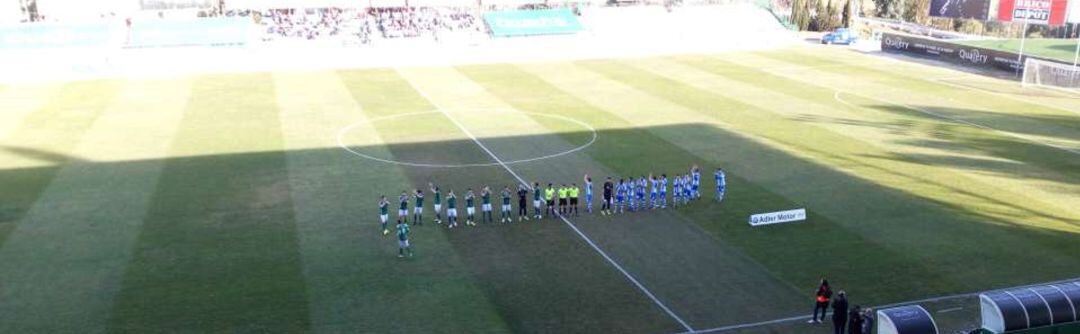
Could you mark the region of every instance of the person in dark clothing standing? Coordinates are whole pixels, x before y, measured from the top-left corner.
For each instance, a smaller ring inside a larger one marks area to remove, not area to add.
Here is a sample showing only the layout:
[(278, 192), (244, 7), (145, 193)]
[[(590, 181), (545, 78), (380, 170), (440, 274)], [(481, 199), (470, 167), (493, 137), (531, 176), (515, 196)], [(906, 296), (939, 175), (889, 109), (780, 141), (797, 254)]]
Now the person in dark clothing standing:
[(838, 294), (836, 299), (832, 301), (832, 318), (834, 326), (834, 334), (845, 334), (848, 317), (848, 303), (845, 292), (841, 290)]
[(518, 198), (518, 222), (529, 219), (528, 215), (527, 199), (529, 192), (526, 188), (527, 186), (524, 184), (519, 184), (517, 192)]
[(611, 177), (607, 177), (607, 178), (603, 185), (603, 202), (601, 208), (601, 215), (609, 215), (613, 213), (611, 208), (614, 185)]
[(851, 309), (848, 318), (848, 334), (864, 334), (863, 329), (863, 321), (861, 308), (858, 304)]
[(862, 317), (862, 334), (872, 334), (874, 323), (874, 313), (872, 308), (868, 307), (863, 312), (860, 316)]
[[(824, 322), (832, 292), (827, 279), (822, 278), (818, 287), (815, 293), (815, 305), (812, 317), (807, 323), (819, 323)], [(818, 316), (819, 309), (821, 313), (820, 320)]]

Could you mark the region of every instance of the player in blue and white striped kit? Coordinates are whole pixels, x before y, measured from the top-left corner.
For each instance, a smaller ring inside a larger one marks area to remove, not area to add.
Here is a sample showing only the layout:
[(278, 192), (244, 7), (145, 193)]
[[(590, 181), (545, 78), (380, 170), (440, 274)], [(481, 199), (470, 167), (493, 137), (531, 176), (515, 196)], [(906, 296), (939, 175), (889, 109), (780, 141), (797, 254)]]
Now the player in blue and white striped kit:
[(659, 196), (660, 206), (663, 210), (667, 205), (666, 197), (667, 193), (667, 189), (668, 179), (666, 174), (661, 174), (660, 183)]
[(636, 200), (637, 206), (639, 210), (644, 210), (648, 207), (648, 203), (646, 202), (647, 180), (645, 176), (641, 176), (638, 180), (636, 186)]
[(649, 182), (651, 186), (650, 191), (649, 199), (651, 208), (655, 209), (659, 207), (658, 197), (659, 195), (659, 181), (657, 177), (650, 175), (649, 178)]
[(696, 165), (694, 165), (691, 170), (692, 177), (692, 181), (691, 185), (692, 189), (692, 198), (697, 199), (701, 197), (699, 189), (700, 185), (700, 168)]
[(585, 204), (587, 213), (592, 213), (593, 193), (592, 186), (593, 184), (591, 178), (588, 174), (584, 174), (585, 188)]
[(690, 202), (693, 198), (693, 189), (691, 175), (690, 173), (683, 175), (683, 196), (684, 204)]
[(615, 188), (615, 212), (620, 213), (625, 212), (626, 200), (627, 190), (625, 180), (620, 178)]
[(714, 174), (714, 176), (716, 183), (716, 202), (722, 202), (724, 196), (726, 191), (726, 177), (725, 173), (721, 168), (717, 168)]
[(682, 176), (677, 174), (673, 176), (673, 207), (676, 207), (681, 204), (683, 188)]

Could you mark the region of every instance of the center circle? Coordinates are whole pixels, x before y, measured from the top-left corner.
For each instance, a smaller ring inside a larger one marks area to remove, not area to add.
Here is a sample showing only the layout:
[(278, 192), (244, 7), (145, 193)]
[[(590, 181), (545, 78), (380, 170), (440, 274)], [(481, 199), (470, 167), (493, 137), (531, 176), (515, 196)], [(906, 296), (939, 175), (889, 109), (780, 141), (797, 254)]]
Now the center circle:
[[(579, 126), (588, 131), (591, 135), (588, 141), (575, 147), (557, 152), (540, 156), (528, 157), (511, 160), (495, 161), (484, 163), (469, 163), (445, 164), (389, 159), (377, 157), (345, 144), (345, 139), (348, 134), (359, 127), (367, 125), (374, 125), (375, 123), (405, 118), (411, 118), (445, 114), (447, 118), (452, 116), (439, 110), (404, 113), (377, 117), (345, 126), (337, 133), (337, 140), (339, 147), (356, 156), (370, 160), (391, 164), (415, 167), (438, 168), (453, 168), (493, 166), (519, 164), (555, 158), (582, 150), (593, 144), (597, 138), (597, 130), (590, 125), (577, 119), (559, 115), (495, 109), (488, 109), (497, 113), (511, 113), (551, 119), (571, 123)], [(482, 143), (484, 139), (474, 139)], [(496, 151), (489, 154), (498, 154)], [(386, 143), (382, 145), (395, 145)]]

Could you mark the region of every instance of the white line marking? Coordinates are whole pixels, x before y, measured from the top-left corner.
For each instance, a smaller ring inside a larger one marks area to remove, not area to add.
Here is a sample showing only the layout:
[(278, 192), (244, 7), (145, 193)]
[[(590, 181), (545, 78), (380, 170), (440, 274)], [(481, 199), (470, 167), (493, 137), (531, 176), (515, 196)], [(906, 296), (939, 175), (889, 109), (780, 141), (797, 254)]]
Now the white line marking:
[[(693, 332), (695, 330), (689, 325), (662, 302), (648, 289), (604, 251), (575, 225), (563, 216), (559, 216), (564, 223), (568, 226), (592, 248), (621, 273), (641, 291), (672, 318), (678, 322), (685, 330)], [(421, 88), (413, 83), (407, 75), (399, 75), (412, 86), (420, 95), (426, 99), (448, 118), (453, 123), (469, 137), (493, 159), (527, 188), (532, 190), (531, 186), (505, 163), (493, 152), (490, 150), (480, 141), (463, 125), (454, 118), (434, 100), (427, 95)]]
[(862, 94), (853, 93), (830, 85), (809, 81), (799, 80), (782, 73), (766, 69), (762, 69), (764, 72), (821, 87), (834, 90), (834, 99), (835, 99), (845, 104), (861, 108), (866, 107), (857, 106), (842, 100), (838, 97), (841, 92), (898, 106), (940, 118), (976, 127), (1027, 141), (1033, 143), (1065, 151), (1074, 154), (1080, 155), (1080, 151), (1064, 147), (1027, 138), (1027, 137), (1000, 130), (968, 121), (940, 114), (927, 110), (904, 104), (889, 101)]
[(943, 309), (936, 312), (937, 313), (946, 313), (958, 311), (963, 309), (963, 307), (955, 307), (953, 308)]
[[(429, 114), (440, 114), (440, 111), (422, 111), (383, 116), (348, 125), (340, 130), (337, 135), (338, 146), (352, 154), (367, 159), (385, 163), (415, 167), (438, 168), (454, 168), (498, 166), (498, 162), (484, 163), (458, 164), (441, 164), (421, 163), (393, 160), (376, 157), (356, 150), (344, 143), (345, 136), (355, 128), (359, 126), (371, 124), (378, 121), (397, 118), (417, 116)], [(569, 122), (577, 124), (592, 132), (592, 136), (588, 142), (572, 149), (547, 155), (503, 162), (508, 165), (531, 162), (559, 157), (582, 150), (592, 145), (596, 140), (598, 136), (597, 130), (587, 123), (571, 118), (559, 115), (524, 112), (519, 113), (563, 120)], [(481, 109), (487, 111), (506, 112), (497, 108)]]
[(869, 99), (874, 100), (931, 115), (942, 119), (964, 124), (1026, 141), (1032, 143), (1057, 149), (1068, 152), (1073, 154), (1080, 155), (1080, 151), (1066, 147), (1044, 142), (1029, 138), (1026, 136), (1016, 134), (1000, 130), (961, 119), (934, 112), (926, 109), (889, 101), (865, 95), (841, 91), (843, 90), (835, 90), (834, 99), (846, 105), (858, 108), (868, 108), (866, 107), (857, 105), (849, 102), (841, 98), (839, 94), (844, 93), (854, 95)]
[[(1048, 103), (1032, 100), (1025, 100), (1008, 94), (996, 92), (978, 87), (974, 87), (948, 82), (947, 80), (963, 79), (965, 78), (948, 78), (926, 79), (924, 80), (953, 87), (992, 95), (1024, 103), (1034, 104), (1053, 109), (1080, 115), (1080, 111), (1068, 109), (1063, 107), (1047, 104)], [(1076, 99), (1076, 97), (1059, 97), (1066, 99)], [(1058, 97), (1050, 97), (1054, 99)]]
[[(1080, 277), (1055, 281), (1031, 284), (1022, 286), (976, 292), (942, 296), (910, 301), (901, 302), (871, 307), (875, 309), (890, 308), (900, 306), (950, 300), (974, 297), (980, 294), (985, 293), (1008, 290), (1027, 288), (1035, 286), (1048, 285), (1067, 283), (1080, 279)], [(791, 317), (752, 323), (738, 324), (694, 331), (681, 332), (677, 334), (693, 334), (714, 333), (740, 329), (750, 328), (795, 321), (810, 319), (811, 316), (796, 316)], [(1074, 284), (1080, 285), (1080, 281)]]

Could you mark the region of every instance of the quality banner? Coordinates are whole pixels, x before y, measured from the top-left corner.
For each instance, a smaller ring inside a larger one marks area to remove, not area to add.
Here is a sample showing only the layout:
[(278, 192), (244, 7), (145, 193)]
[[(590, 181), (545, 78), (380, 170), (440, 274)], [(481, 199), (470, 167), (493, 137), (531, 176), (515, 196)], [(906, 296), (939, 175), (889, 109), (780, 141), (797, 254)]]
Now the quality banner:
[(565, 34), (572, 34), (582, 30), (582, 26), (571, 10), (566, 8), (558, 9), (534, 10), (518, 10), (489, 12), (484, 14), (484, 19), (491, 31), (493, 36), (498, 37), (540, 35)]
[(886, 52), (900, 53), (943, 61), (961, 65), (991, 70), (999, 70), (1013, 72), (1022, 69), (1024, 62), (1016, 53), (1002, 51), (962, 45), (948, 42), (913, 36), (885, 33), (882, 38), (881, 49)]

